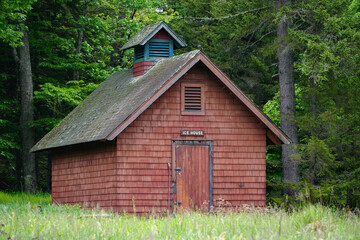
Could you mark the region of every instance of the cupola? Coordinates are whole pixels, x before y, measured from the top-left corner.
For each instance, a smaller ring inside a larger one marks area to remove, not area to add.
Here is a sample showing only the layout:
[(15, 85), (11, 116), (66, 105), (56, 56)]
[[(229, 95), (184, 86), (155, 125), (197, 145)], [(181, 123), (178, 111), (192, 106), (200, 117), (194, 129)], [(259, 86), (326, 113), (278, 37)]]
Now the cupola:
[(168, 58), (173, 56), (173, 51), (176, 49), (185, 47), (188, 45), (164, 22), (160, 22), (148, 25), (143, 28), (124, 45), (120, 50), (125, 50), (130, 48), (134, 48), (134, 54), (133, 75), (134, 77), (142, 75), (146, 73), (150, 68), (156, 64), (156, 62), (164, 58)]

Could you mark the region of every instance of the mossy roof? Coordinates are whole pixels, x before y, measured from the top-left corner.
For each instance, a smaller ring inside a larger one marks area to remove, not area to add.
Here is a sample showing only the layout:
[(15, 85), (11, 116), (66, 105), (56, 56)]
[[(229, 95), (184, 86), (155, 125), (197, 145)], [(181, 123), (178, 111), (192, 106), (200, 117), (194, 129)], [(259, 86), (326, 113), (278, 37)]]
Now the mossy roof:
[(235, 94), (239, 99), (266, 127), (274, 136), (267, 131), (267, 135), (271, 141), (276, 140), (277, 144), (283, 143), (287, 144), (291, 143), (291, 139), (278, 127), (224, 74), (210, 60), (205, 54), (198, 50), (195, 50), (184, 54), (160, 60), (144, 75), (133, 77), (131, 69), (114, 73), (107, 79), (92, 93), (31, 149), (32, 152), (55, 148), (65, 146), (101, 140), (112, 140), (119, 134), (169, 88), (184, 74), (195, 64), (200, 61), (212, 71), (217, 78)]
[(162, 59), (145, 74), (137, 77), (132, 77), (132, 69), (127, 70), (114, 73), (107, 79), (92, 93), (68, 115), (55, 127), (40, 140), (31, 150), (32, 152), (64, 146), (106, 139), (108, 135), (124, 121), (144, 103), (155, 94), (155, 92), (161, 88), (163, 84), (184, 67), (186, 63), (197, 55), (200, 51), (196, 50), (170, 58)]
[(187, 45), (182, 38), (175, 33), (165, 22), (160, 22), (152, 24), (151, 24), (144, 27), (126, 43), (120, 50), (123, 50), (134, 47), (138, 45), (144, 45), (158, 32), (162, 29), (166, 30), (173, 38), (175, 41), (175, 49), (178, 48), (182, 48), (187, 46)]

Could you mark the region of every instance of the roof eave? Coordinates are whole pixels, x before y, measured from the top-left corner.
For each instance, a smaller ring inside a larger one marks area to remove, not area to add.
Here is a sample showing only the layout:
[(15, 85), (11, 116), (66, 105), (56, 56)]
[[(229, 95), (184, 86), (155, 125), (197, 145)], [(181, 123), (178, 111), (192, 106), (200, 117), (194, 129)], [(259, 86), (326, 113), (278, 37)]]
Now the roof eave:
[(87, 140), (89, 141), (77, 141), (71, 142), (65, 143), (67, 144), (53, 146), (39, 147), (36, 145), (33, 146), (30, 150), (31, 153), (39, 152), (43, 151), (47, 151), (58, 148), (69, 146), (80, 144), (88, 143), (93, 142), (103, 141), (107, 141), (107, 139), (102, 137), (102, 138)]

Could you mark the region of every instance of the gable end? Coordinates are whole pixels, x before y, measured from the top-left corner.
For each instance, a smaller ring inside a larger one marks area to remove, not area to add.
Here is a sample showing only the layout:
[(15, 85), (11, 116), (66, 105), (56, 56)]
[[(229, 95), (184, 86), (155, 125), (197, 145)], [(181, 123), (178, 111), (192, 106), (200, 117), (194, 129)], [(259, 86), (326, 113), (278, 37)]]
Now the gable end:
[(235, 95), (269, 130), (267, 136), (271, 141), (275, 144), (279, 143), (290, 144), (291, 142), (290, 138), (267, 117), (230, 79), (213, 63), (210, 60), (205, 54), (199, 51), (184, 67), (177, 72), (149, 99), (132, 114), (127, 120), (122, 123), (109, 134), (106, 139), (111, 140), (115, 138), (119, 134), (139, 116), (143, 112), (154, 102), (177, 81), (181, 77), (191, 68), (198, 62), (201, 61), (222, 83), (232, 91)]

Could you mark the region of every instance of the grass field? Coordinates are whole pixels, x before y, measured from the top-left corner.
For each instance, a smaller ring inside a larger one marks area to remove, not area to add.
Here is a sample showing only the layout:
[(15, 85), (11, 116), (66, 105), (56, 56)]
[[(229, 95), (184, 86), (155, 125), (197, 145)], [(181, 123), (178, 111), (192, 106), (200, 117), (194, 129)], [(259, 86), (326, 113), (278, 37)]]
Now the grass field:
[(258, 210), (251, 208), (247, 208), (239, 212), (233, 212), (213, 214), (203, 214), (191, 212), (180, 215), (165, 217), (137, 217), (130, 215), (118, 214), (107, 211), (82, 209), (78, 206), (53, 206), (49, 195), (8, 194), (0, 192), (0, 239), (355, 239), (360, 239), (360, 212), (350, 212), (335, 210), (322, 206), (308, 205), (289, 214), (278, 208), (269, 208), (265, 210)]

